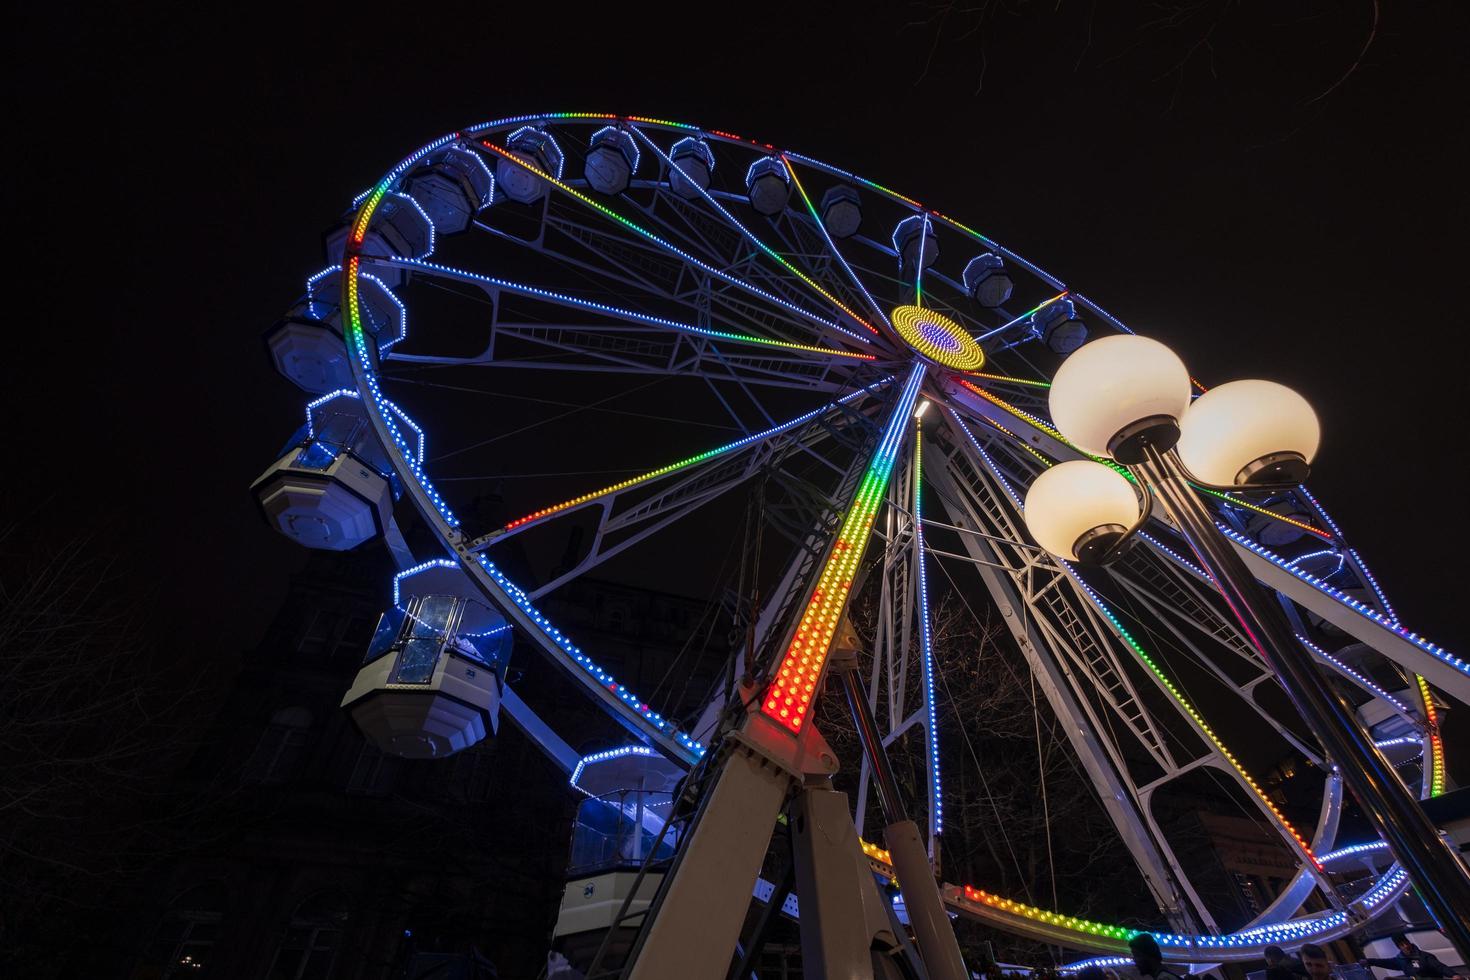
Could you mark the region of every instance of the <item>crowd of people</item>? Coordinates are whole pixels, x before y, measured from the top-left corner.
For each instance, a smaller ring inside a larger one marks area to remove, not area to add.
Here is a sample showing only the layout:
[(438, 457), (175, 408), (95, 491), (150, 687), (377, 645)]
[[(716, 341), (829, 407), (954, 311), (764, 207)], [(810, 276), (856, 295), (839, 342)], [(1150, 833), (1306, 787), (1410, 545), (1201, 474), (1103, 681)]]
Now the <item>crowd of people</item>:
[[(1299, 946), (1294, 957), (1278, 946), (1268, 946), (1264, 951), (1266, 970), (1265, 980), (1329, 980), (1337, 975), (1332, 961), (1324, 948), (1311, 942)], [(1447, 966), (1433, 954), (1419, 948), (1402, 932), (1391, 936), (1399, 955), (1383, 958), (1365, 958), (1358, 961), (1358, 965), (1379, 967), (1394, 970), (1395, 976), (1419, 980), (1470, 980)], [(1188, 974), (1182, 974), (1165, 964), (1161, 950), (1152, 935), (1140, 933), (1128, 942), (1135, 967), (1140, 976), (1154, 980), (1191, 980)], [(1115, 972), (1090, 965), (1077, 973), (1077, 980), (1120, 980)]]

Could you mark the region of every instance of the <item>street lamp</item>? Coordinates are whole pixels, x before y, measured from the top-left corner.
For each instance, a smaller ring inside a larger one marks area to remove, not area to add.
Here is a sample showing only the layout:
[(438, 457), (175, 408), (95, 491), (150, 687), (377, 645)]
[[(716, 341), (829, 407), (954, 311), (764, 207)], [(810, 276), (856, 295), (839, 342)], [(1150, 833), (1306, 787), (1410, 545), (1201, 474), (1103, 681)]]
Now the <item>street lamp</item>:
[(1122, 463), (1137, 480), (1138, 493), (1119, 472), (1094, 460), (1065, 461), (1037, 477), (1026, 497), (1025, 520), (1035, 540), (1050, 553), (1086, 564), (1104, 564), (1118, 556), (1158, 501), (1216, 585), (1247, 636), (1270, 667), (1400, 865), (1408, 872), (1430, 912), (1463, 958), (1470, 958), (1470, 875), (1356, 721), (1353, 708), (1332, 686), (1323, 683), (1309, 654), (1298, 643), (1279, 603), (1267, 599), (1190, 484), (1228, 491), (1290, 487), (1305, 480), (1320, 439), (1319, 421), (1308, 403), (1292, 389), (1267, 381), (1239, 381), (1214, 388), (1190, 404), (1190, 377), (1182, 361), (1165, 345), (1137, 335), (1116, 335), (1089, 342), (1068, 358), (1054, 377), (1049, 400), (1053, 422), (1068, 441), (1086, 453)]

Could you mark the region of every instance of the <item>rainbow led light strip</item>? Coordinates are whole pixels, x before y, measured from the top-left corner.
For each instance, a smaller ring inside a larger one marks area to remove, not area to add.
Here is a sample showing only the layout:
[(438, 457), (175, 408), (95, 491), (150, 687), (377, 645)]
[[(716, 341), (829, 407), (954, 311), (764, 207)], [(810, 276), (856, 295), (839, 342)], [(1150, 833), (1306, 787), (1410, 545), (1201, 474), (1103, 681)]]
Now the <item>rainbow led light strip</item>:
[[(363, 326), (359, 299), (360, 248), (374, 213), (385, 193), (408, 169), (436, 149), (461, 137), (457, 131), (429, 144), (407, 157), (377, 184), (361, 206), (347, 242), (343, 283), (348, 349), (354, 363), (354, 371), (366, 387), (376, 407), (376, 416), (397, 448), (400, 461), (412, 475), (417, 486), (452, 531), (461, 523), (436, 491), (393, 418), (395, 406), (384, 397), (369, 355), (367, 334)], [(527, 595), (482, 554), (475, 556), (482, 570), (500, 587), (514, 604), (582, 670), (624, 704), (657, 733), (672, 740), (690, 764), (702, 757), (707, 748), (656, 712), (596, 664), (550, 622), (531, 603)]]
[(878, 316), (887, 326), (891, 326), (883, 309), (872, 296), (864, 284), (844, 258), (827, 231), (824, 222), (804, 188), (794, 168), (785, 154), (781, 154), (780, 158), (785, 166), (786, 170), (812, 218), (814, 223), (832, 254), (847, 273), (849, 277), (862, 293)]
[(768, 246), (743, 225), (704, 188), (689, 178), (687, 173), (669, 157), (641, 130), (633, 131), (657, 154), (667, 167), (677, 171), (700, 196), (723, 215), (747, 240), (798, 278), (834, 306), (876, 336), (879, 331), (820, 285), (796, 267), (787, 259)]
[(1416, 674), (1415, 677), (1424, 707), (1425, 721), (1432, 752), (1432, 777), (1430, 781), (1430, 797), (1443, 795), (1445, 779), (1445, 766), (1443, 752), (1443, 744), (1438, 722), (1437, 712), (1430, 688), (1425, 678)]
[(1188, 713), (1200, 730), (1214, 745), (1221, 755), (1231, 765), (1257, 798), (1275, 818), (1280, 826), (1289, 833), (1301, 851), (1318, 870), (1322, 870), (1322, 864), (1307, 841), (1276, 806), (1194, 707), (1123, 626), (1112, 611), (1067, 563), (1059, 561), (1069, 575), (1089, 596), (1098, 610), (1109, 620), (1117, 634), (1131, 647), (1138, 658), (1159, 680), (1178, 704)]
[(910, 418), (925, 369), (921, 363), (916, 363), (905, 383), (874, 456), (860, 484), (832, 550), (813, 590), (788, 648), (778, 666), (763, 703), (762, 712), (794, 733), (799, 732), (810, 707), (839, 621), (845, 609), (854, 575), (868, 542), (871, 527), (886, 490), (896, 454)]
[(985, 355), (974, 339), (961, 325), (941, 313), (915, 305), (905, 305), (894, 309), (891, 319), (893, 326), (902, 339), (915, 351), (924, 357), (940, 365), (957, 370), (968, 371), (976, 370), (984, 364)]
[(1229, 494), (1217, 491), (1197, 484), (1191, 483), (1194, 488), (1199, 491), (1222, 500), (1231, 505), (1241, 507), (1272, 518), (1280, 522), (1288, 524), (1310, 533), (1330, 543), (1334, 541), (1332, 534), (1301, 521), (1279, 514)]
[(980, 335), (976, 340), (983, 340), (1001, 333), (1025, 320), (1042, 309), (1070, 295), (1069, 291), (1065, 290), (1046, 300), (1002, 325), (991, 329)]
[[(501, 532), (509, 532), (531, 523), (600, 498), (679, 471), (793, 429), (861, 396), (869, 393), (870, 389), (861, 389), (809, 412), (761, 432), (756, 433), (603, 488), (539, 510), (514, 520), (505, 525)], [(890, 376), (875, 384), (874, 388), (893, 381)]]
[[(1323, 868), (1307, 841), (1292, 825), (1213, 731), (1203, 717), (1131, 635), (1101, 598), (1076, 572), (1070, 563), (1057, 558), (1057, 565), (1087, 596), (1094, 606), (1109, 622), (1115, 634), (1126, 643), (1138, 658), (1155, 676), (1169, 694), (1194, 722), (1201, 733), (1213, 744), (1220, 754), (1234, 769), (1260, 802), (1275, 818), (1283, 829), (1289, 833), (1301, 851), (1319, 871)], [(957, 426), (984, 461), (987, 467), (1020, 510), (1024, 510), (1024, 503), (957, 413), (950, 407), (949, 413)]]
[(1041, 431), (1068, 446), (1072, 445), (1060, 432), (1036, 416), (1024, 411), (964, 378), (953, 379), (967, 390), (992, 403), (1013, 415), (1029, 423)]
[(417, 268), (432, 271), (452, 278), (481, 283), (506, 291), (613, 316), (617, 318), (713, 339), (815, 353), (827, 356), (860, 360), (876, 360), (876, 355), (847, 351), (835, 348), (778, 340), (730, 331), (705, 328), (544, 289), (423, 260), (395, 258), (388, 263), (396, 267)]
[(481, 140), (479, 144), (504, 159), (534, 175), (584, 204), (709, 274), (791, 311), (824, 327), (837, 331), (863, 343), (868, 343), (866, 338), (795, 304), (780, 298), (740, 278), (702, 261), (562, 181), (488, 140)]
[(1047, 388), (1052, 387), (1050, 382), (979, 372), (972, 372), (973, 376), (995, 381), (1028, 386)]
[[(919, 618), (922, 673), (926, 696), (926, 739), (929, 756), (929, 788), (933, 833), (938, 835), (943, 833), (943, 815), (934, 677), (935, 673), (928, 602), (925, 546), (924, 541), (922, 511), (922, 425), (916, 418), (915, 422), (913, 468), (913, 512), (919, 603)], [(931, 841), (931, 855), (934, 849)]]

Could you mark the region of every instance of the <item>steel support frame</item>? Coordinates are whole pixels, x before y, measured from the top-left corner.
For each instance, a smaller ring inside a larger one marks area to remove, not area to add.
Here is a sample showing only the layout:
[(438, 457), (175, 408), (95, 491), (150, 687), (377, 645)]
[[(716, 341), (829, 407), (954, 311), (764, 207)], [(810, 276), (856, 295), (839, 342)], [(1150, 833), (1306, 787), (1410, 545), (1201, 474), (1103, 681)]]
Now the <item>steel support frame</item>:
[[(1115, 745), (1099, 734), (1100, 724), (1085, 696), (1076, 688), (1082, 682), (1055, 647), (1059, 642), (1043, 632), (1024, 595), (1025, 569), (1014, 569), (1013, 556), (1003, 553), (995, 540), (962, 534), (964, 550), (977, 560), (976, 569), (1046, 698), (1063, 723), (1063, 729), (1127, 849), (1133, 857), (1161, 913), (1177, 932), (1218, 931), (1212, 917), (1139, 799), (1137, 787)], [(975, 478), (952, 470), (958, 443), (947, 446), (942, 438), (932, 442), (938, 461), (926, 468), (952, 523), (971, 526), (997, 539), (1024, 540), (1003, 510), (995, 506), (996, 489), (976, 484)], [(984, 507), (987, 496), (992, 506)]]

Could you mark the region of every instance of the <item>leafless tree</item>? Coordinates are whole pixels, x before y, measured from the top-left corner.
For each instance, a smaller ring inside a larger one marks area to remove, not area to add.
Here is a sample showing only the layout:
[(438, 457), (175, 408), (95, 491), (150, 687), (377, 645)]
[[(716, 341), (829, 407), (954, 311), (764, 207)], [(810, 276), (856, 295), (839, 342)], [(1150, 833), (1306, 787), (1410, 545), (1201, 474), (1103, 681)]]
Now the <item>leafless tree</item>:
[[(1152, 907), (1141, 879), (1050, 708), (1001, 624), (982, 610), (978, 619), (954, 593), (946, 592), (932, 608), (944, 822), (941, 857), (944, 878), (1078, 916), (1145, 924)], [(917, 820), (926, 820), (926, 749), (922, 729), (913, 729), (890, 746), (890, 758), (905, 799)], [(845, 763), (838, 785), (855, 795), (861, 753), (844, 700), (829, 695), (819, 706), (818, 725)], [(1039, 945), (971, 928), (966, 937), (992, 939), (1001, 955), (1015, 962), (1035, 962), (1048, 958)], [(870, 596), (863, 595), (855, 605), (854, 621), (860, 634), (871, 637), (876, 615)], [(883, 822), (871, 793), (865, 833), (877, 841)]]
[(86, 538), (58, 541), (34, 520), (0, 527), (0, 959), (15, 964), (75, 942), (79, 920), (106, 906), (111, 888), (179, 844), (180, 817), (187, 818), (189, 803), (180, 800), (165, 778), (199, 718), (194, 670), (169, 661), (176, 648), (166, 629), (148, 625), (120, 594), (120, 567)]

